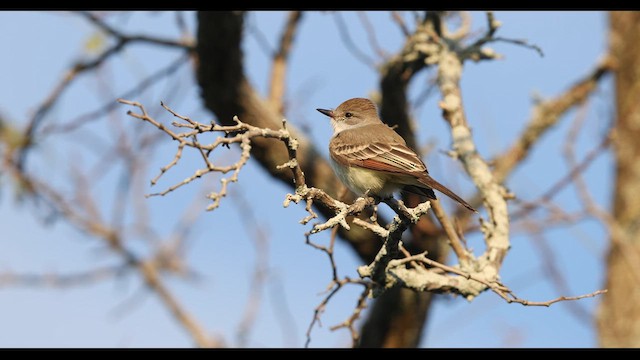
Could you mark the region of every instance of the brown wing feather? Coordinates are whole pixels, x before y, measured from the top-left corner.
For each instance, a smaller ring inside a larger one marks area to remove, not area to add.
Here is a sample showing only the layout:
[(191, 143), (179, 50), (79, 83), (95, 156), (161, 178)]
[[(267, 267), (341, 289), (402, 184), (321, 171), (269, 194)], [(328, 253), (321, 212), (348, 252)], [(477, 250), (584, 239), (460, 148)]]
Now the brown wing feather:
[[(407, 147), (404, 139), (387, 126), (377, 125), (375, 129), (369, 129), (365, 126), (355, 129), (342, 131), (332, 138), (330, 146), (330, 155), (337, 162), (346, 166), (357, 166), (373, 170), (395, 173), (402, 173), (415, 176), (427, 171), (426, 167), (414, 151)], [(379, 141), (370, 142), (361, 134), (375, 131)]]

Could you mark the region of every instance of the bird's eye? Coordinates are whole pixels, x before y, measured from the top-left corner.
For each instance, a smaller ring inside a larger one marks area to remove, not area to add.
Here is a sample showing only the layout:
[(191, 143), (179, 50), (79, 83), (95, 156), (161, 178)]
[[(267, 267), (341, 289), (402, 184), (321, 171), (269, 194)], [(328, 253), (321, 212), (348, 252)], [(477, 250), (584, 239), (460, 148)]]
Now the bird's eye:
[(346, 115), (345, 116), (348, 118), (352, 117), (354, 115), (352, 113), (348, 112), (344, 114)]

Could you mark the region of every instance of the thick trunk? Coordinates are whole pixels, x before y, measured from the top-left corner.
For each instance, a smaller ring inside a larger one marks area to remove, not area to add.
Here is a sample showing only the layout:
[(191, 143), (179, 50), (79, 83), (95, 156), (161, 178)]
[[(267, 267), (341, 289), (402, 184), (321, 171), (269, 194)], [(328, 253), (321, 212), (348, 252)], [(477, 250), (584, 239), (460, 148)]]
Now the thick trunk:
[(610, 12), (610, 42), (611, 52), (617, 63), (615, 74), (615, 102), (617, 113), (614, 143), (614, 151), (616, 163), (613, 208), (613, 215), (616, 229), (611, 230), (611, 240), (607, 263), (608, 272), (605, 286), (608, 290), (599, 310), (598, 325), (600, 345), (604, 347), (640, 347), (640, 274), (637, 270), (640, 266), (635, 260), (640, 252), (640, 203), (637, 199), (640, 192), (640, 127), (640, 41), (640, 12)]

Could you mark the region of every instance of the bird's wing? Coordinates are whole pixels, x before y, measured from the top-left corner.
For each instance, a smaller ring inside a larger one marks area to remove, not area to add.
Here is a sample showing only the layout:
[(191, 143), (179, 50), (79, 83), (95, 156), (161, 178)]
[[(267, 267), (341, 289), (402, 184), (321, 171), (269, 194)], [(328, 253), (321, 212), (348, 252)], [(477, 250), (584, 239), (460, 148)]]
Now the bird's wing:
[[(346, 166), (355, 166), (377, 171), (410, 174), (423, 173), (427, 171), (426, 167), (414, 151), (407, 147), (404, 141), (391, 141), (366, 143), (366, 141), (359, 141), (357, 133), (343, 135), (344, 131), (333, 138), (330, 148), (330, 155), (337, 162)], [(356, 131), (358, 130), (348, 130), (348, 132)], [(394, 138), (386, 140), (397, 140)]]
[(417, 183), (408, 183), (404, 190), (412, 192), (417, 192), (432, 199), (437, 198), (431, 189), (437, 190), (450, 197), (472, 211), (478, 212), (461, 198), (446, 187), (430, 177), (425, 165), (413, 150), (409, 148), (401, 137), (391, 129), (387, 127), (376, 127), (380, 141), (374, 142), (368, 142), (369, 137), (362, 136), (362, 129), (354, 129), (344, 130), (333, 137), (330, 146), (330, 154), (333, 160), (345, 166), (354, 166), (377, 171), (410, 175), (416, 178)]

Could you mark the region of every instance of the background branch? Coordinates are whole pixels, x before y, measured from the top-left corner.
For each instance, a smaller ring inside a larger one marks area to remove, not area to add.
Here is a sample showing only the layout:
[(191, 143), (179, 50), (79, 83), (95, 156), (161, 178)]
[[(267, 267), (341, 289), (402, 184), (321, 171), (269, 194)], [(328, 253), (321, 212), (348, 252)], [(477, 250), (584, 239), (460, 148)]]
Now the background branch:
[(294, 37), (298, 28), (299, 23), (302, 18), (302, 12), (298, 11), (291, 11), (288, 16), (287, 21), (283, 30), (278, 48), (273, 58), (269, 95), (268, 101), (270, 102), (270, 106), (280, 113), (284, 113), (284, 97), (286, 86), (286, 75), (287, 61), (291, 50)]

